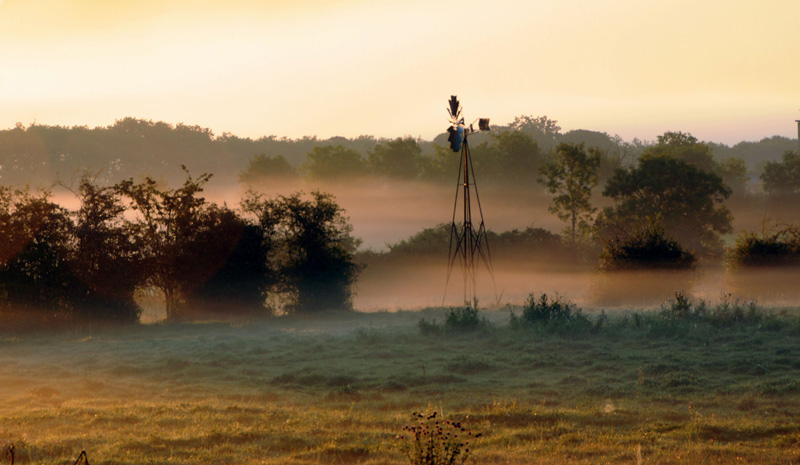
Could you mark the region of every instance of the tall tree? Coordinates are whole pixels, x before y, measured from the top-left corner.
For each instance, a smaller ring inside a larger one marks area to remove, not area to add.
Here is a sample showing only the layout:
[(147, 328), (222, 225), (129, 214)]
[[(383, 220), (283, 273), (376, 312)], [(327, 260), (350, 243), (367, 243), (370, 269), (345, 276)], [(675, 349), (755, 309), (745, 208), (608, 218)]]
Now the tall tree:
[(583, 144), (560, 143), (557, 147), (552, 161), (541, 168), (541, 173), (544, 177), (541, 181), (550, 193), (554, 195), (553, 204), (547, 209), (563, 221), (567, 221), (570, 225), (569, 229), (572, 242), (576, 242), (578, 235), (588, 235), (591, 216), (596, 210), (591, 204), (591, 192), (598, 182), (598, 176), (601, 160), (601, 154), (598, 149), (592, 148), (585, 150)]
[(721, 253), (722, 247), (719, 235), (730, 232), (732, 217), (730, 211), (722, 204), (732, 193), (718, 175), (700, 169), (682, 160), (667, 156), (642, 158), (638, 166), (627, 169), (619, 169), (606, 185), (603, 194), (616, 202), (614, 206), (605, 208), (598, 217), (596, 224), (601, 238), (609, 240), (622, 231), (633, 231), (637, 227), (642, 230), (649, 222), (662, 226), (666, 236), (677, 239), (681, 245), (694, 252)]
[(712, 155), (712, 149), (709, 145), (699, 142), (697, 138), (688, 133), (668, 131), (657, 137), (657, 143), (647, 148), (641, 156), (642, 159), (665, 157), (669, 157), (681, 160), (701, 170), (717, 173), (717, 165)]
[(142, 270), (139, 252), (132, 238), (131, 223), (124, 218), (125, 207), (116, 188), (99, 186), (91, 179), (85, 175), (81, 180), (77, 192), (80, 202), (80, 207), (74, 214), (75, 249), (71, 259), (71, 267), (80, 280), (83, 291), (80, 306), (94, 318), (121, 323), (130, 323), (138, 321), (141, 310), (135, 300), (135, 292), (140, 283)]
[(360, 268), (355, 264), (353, 255), (359, 242), (351, 235), (352, 229), (343, 211), (330, 194), (313, 192), (310, 199), (304, 199), (301, 193), (269, 199), (250, 191), (242, 203), (243, 210), (254, 215), (264, 234), (264, 239), (272, 250), (270, 266), (276, 278), (274, 290), (285, 297), (282, 307), (284, 312), (317, 312), (330, 309), (352, 309), (353, 288)]
[(205, 174), (193, 179), (187, 172), (187, 178), (182, 187), (175, 189), (160, 189), (156, 181), (148, 177), (139, 183), (129, 179), (121, 182), (116, 186), (118, 193), (129, 200), (131, 210), (139, 214), (133, 226), (137, 246), (142, 256), (144, 271), (148, 283), (161, 291), (164, 296), (167, 320), (179, 319), (182, 304), (189, 289), (196, 284), (197, 276), (202, 270), (197, 263), (190, 260), (192, 247), (205, 226), (202, 224), (203, 212), (208, 206), (204, 198), (199, 196), (211, 175)]

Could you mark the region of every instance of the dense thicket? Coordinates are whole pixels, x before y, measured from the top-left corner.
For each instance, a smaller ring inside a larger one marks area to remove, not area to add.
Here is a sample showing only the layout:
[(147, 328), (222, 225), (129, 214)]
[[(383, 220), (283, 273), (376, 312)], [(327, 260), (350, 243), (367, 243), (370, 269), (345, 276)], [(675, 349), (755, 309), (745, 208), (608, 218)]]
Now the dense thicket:
[(773, 231), (765, 231), (761, 233), (743, 232), (737, 238), (733, 247), (729, 248), (727, 257), (729, 264), (738, 269), (768, 267), (800, 266), (800, 227), (789, 225)]
[(75, 191), (81, 206), (73, 212), (50, 201), (50, 193), (0, 187), (0, 320), (7, 325), (24, 321), (39, 324), (82, 323), (129, 323), (137, 321), (141, 311), (136, 302), (137, 290), (156, 289), (164, 298), (167, 320), (177, 320), (210, 313), (221, 314), (300, 312), (351, 308), (352, 287), (359, 269), (352, 261), (356, 243), (343, 212), (330, 195), (314, 192), (309, 200), (300, 194), (268, 200), (252, 195), (244, 202), (245, 214), (207, 201), (200, 195), (211, 175), (191, 176), (187, 173), (183, 186), (167, 189), (151, 178), (125, 180), (111, 186), (100, 186), (86, 176)]

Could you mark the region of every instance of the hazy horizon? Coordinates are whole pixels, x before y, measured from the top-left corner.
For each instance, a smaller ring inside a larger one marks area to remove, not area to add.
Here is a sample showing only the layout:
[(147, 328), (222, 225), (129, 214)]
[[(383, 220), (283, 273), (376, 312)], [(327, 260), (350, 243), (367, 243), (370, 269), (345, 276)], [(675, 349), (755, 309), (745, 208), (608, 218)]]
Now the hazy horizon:
[(688, 131), (700, 139), (728, 144), (778, 135), (795, 138), (800, 92), (796, 84), (800, 69), (796, 40), (796, 18), (800, 17), (800, 3), (784, 0), (756, 4), (715, 1), (657, 4), (620, 0), (608, 2), (538, 0), (533, 2), (505, 0), (488, 4), (471, 0), (458, 4), (412, 0), (388, 3), (360, 0), (269, 2), (238, 0), (224, 3), (176, 1), (103, 2), (95, 0), (5, 0), (0, 3), (0, 127), (13, 127), (16, 123), (73, 126), (107, 126), (124, 117), (189, 124), (253, 138), (271, 135), (292, 138), (373, 135), (377, 137), (413, 136), (429, 140), (447, 128), (446, 101), (453, 93), (460, 97), (467, 120), (488, 117), (501, 125), (522, 114), (545, 115), (558, 120), (563, 130), (590, 129), (648, 141), (669, 130)]

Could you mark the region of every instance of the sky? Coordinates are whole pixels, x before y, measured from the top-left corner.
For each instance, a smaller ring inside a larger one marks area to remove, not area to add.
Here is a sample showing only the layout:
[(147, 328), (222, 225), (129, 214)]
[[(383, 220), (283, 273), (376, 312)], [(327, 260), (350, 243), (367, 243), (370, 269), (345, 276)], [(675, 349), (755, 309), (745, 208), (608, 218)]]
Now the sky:
[(702, 140), (731, 144), (776, 135), (797, 137), (796, 119), (800, 119), (800, 0), (465, 0), (460, 2), (431, 0), (225, 0), (0, 0), (0, 129), (28, 124), (106, 126), (125, 116), (208, 127), (218, 135), (227, 132), (246, 137), (358, 136), (431, 138), (447, 129), (447, 99), (458, 94), (468, 121), (487, 116), (496, 124), (507, 124), (519, 115), (547, 116), (558, 121), (563, 130), (590, 129), (648, 141), (668, 130), (688, 131)]

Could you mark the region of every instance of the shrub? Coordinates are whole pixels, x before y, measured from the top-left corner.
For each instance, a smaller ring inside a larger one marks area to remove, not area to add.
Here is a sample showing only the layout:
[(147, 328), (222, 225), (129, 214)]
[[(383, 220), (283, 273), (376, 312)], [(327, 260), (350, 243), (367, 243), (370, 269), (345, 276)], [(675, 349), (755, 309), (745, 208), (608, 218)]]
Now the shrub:
[(661, 316), (668, 320), (689, 321), (700, 323), (705, 323), (715, 327), (728, 327), (738, 324), (751, 324), (758, 323), (765, 317), (754, 301), (743, 302), (738, 299), (731, 300), (732, 296), (728, 294), (723, 294), (718, 305), (712, 307), (702, 300), (695, 304), (684, 294), (677, 292), (674, 300), (670, 301), (668, 306), (662, 305)]
[[(517, 316), (513, 311), (510, 318), (510, 328), (517, 329), (540, 327), (547, 327), (551, 329), (572, 330), (582, 330), (591, 329), (592, 325), (591, 321), (573, 304), (564, 300), (560, 297), (551, 300), (547, 294), (542, 294), (538, 300), (532, 292), (528, 298), (521, 315)], [(606, 316), (603, 315), (598, 321), (598, 331)]]
[(651, 225), (643, 229), (639, 229), (631, 236), (617, 237), (607, 241), (600, 257), (601, 263), (600, 268), (609, 271), (652, 269), (685, 270), (695, 269), (696, 259), (694, 254), (686, 250), (675, 240), (667, 236), (662, 227)]
[(449, 309), (444, 324), (445, 330), (449, 332), (456, 332), (475, 331), (485, 327), (489, 324), (485, 319), (480, 317), (478, 309), (470, 306), (464, 307), (458, 307)]
[(488, 328), (490, 323), (484, 318), (479, 315), (478, 309), (470, 306), (450, 308), (447, 313), (444, 324), (438, 324), (435, 319), (419, 318), (418, 327), (423, 335), (438, 334), (445, 332), (449, 333), (472, 332)]
[(466, 428), (461, 422), (444, 419), (435, 411), (429, 414), (413, 413), (414, 422), (403, 427), (403, 431), (398, 437), (411, 465), (441, 465), (464, 464), (470, 456), (472, 447), (477, 439), (481, 437), (481, 433), (475, 434)]
[(423, 317), (418, 321), (418, 327), (423, 335), (429, 335), (440, 334), (442, 330), (442, 326), (436, 322), (436, 319), (429, 320)]
[(759, 234), (744, 231), (737, 239), (733, 247), (729, 249), (726, 258), (729, 265), (733, 268), (752, 268), (774, 266), (800, 266), (800, 227), (791, 225), (772, 233), (766, 232)]

